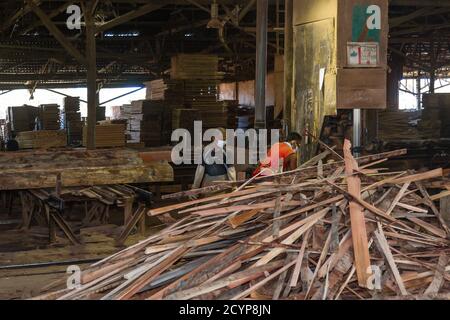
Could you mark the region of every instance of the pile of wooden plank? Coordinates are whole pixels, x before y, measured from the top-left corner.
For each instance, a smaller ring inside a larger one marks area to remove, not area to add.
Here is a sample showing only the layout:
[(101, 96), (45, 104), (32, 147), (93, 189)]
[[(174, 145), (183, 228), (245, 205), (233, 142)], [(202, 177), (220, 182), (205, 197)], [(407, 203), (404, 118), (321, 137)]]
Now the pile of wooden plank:
[[(125, 134), (126, 124), (122, 123), (123, 124), (118, 124), (104, 123), (106, 124), (97, 125), (96, 127), (95, 142), (95, 146), (99, 148), (118, 147), (125, 147)], [(87, 144), (87, 129), (86, 125), (83, 129), (83, 145), (86, 146)]]
[(146, 99), (149, 100), (158, 100), (156, 101), (162, 100), (169, 101), (176, 104), (182, 104), (183, 100), (181, 96), (174, 95), (174, 93), (178, 93), (182, 91), (184, 82), (181, 80), (159, 79), (144, 83), (146, 86)]
[(167, 222), (167, 227), (147, 239), (90, 266), (81, 273), (81, 287), (73, 290), (65, 288), (65, 278), (61, 280), (62, 289), (42, 295), (35, 299), (101, 299), (105, 300), (146, 299), (204, 299), (287, 299), (291, 300), (388, 299), (430, 298), (449, 295), (449, 229), (434, 201), (448, 195), (448, 191), (431, 196), (426, 184), (432, 179), (442, 179), (442, 169), (424, 172), (388, 172), (384, 169), (375, 169), (389, 158), (405, 154), (405, 150), (363, 157), (356, 160), (351, 156), (350, 143), (346, 140), (344, 150), (345, 160), (324, 164), (320, 155), (295, 171), (249, 180), (230, 193), (213, 193), (232, 189), (233, 184), (224, 184), (172, 195), (172, 199), (203, 195), (205, 197), (149, 210), (149, 216), (179, 218), (174, 222)]
[(82, 132), (83, 124), (81, 119), (80, 106), (80, 101), (78, 97), (65, 97), (64, 100), (63, 111), (61, 115), (63, 126), (67, 133), (68, 137), (68, 145), (79, 145), (82, 141)]
[(97, 105), (96, 112), (96, 121), (104, 121), (106, 118), (106, 107), (98, 106)]
[(55, 104), (43, 104), (39, 106), (39, 118), (41, 126), (41, 130), (58, 130), (61, 128), (60, 123), (60, 109), (59, 105)]
[(383, 141), (408, 140), (417, 140), (422, 138), (417, 127), (417, 123), (420, 118), (420, 114), (418, 112), (396, 111), (385, 111), (378, 113), (378, 124), (379, 122), (378, 135), (379, 139)]
[(172, 117), (172, 113), (171, 108), (161, 101), (143, 100), (133, 101), (131, 105), (124, 105), (122, 112), (124, 118), (128, 120), (126, 132), (128, 143), (144, 143), (146, 147), (157, 147), (167, 145), (169, 144), (171, 135)]
[(200, 114), (199, 110), (193, 109), (174, 109), (172, 115), (172, 128), (173, 130), (178, 129), (184, 129), (188, 130), (191, 134), (193, 137), (194, 129), (194, 122), (200, 120), (201, 120)]
[(22, 132), (18, 133), (16, 139), (19, 145), (19, 149), (38, 149), (61, 148), (67, 146), (67, 133), (63, 130), (42, 130), (38, 131), (30, 131)]
[(39, 109), (32, 106), (25, 105), (23, 106), (18, 106), (8, 107), (7, 112), (6, 119), (8, 126), (8, 128), (16, 133), (34, 130), (35, 124), (35, 120), (39, 113)]
[(171, 78), (174, 79), (186, 80), (191, 79), (213, 79), (220, 80), (224, 78), (224, 73), (218, 71), (219, 69), (219, 57), (215, 55), (195, 54), (180, 54), (173, 57), (171, 61)]
[(445, 138), (450, 138), (450, 94), (446, 93), (441, 93), (437, 94), (423, 94), (423, 105), (424, 107), (423, 114), (427, 121), (423, 125), (433, 132), (430, 133), (434, 136), (432, 137)]

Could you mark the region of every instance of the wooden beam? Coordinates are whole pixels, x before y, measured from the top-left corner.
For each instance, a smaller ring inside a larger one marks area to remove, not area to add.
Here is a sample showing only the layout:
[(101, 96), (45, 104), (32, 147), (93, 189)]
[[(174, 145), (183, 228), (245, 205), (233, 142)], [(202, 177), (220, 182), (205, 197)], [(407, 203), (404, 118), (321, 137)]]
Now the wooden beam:
[[(1, 27), (1, 31), (3, 32), (13, 24), (21, 17), (32, 11), (32, 9), (30, 5), (26, 5), (20, 9), (13, 15), (6, 20), (2, 25)], [(42, 3), (40, 2), (42, 1), (38, 0), (34, 3), (38, 6)]]
[[(49, 19), (55, 18), (56, 17), (65, 11), (70, 4), (69, 2), (67, 3), (65, 3), (59, 7), (48, 14)], [(37, 27), (41, 25), (42, 25), (42, 21), (39, 20), (35, 22), (28, 26), (22, 31), (21, 32), (22, 35), (27, 33), (31, 31)]]
[(113, 19), (97, 27), (96, 33), (100, 33), (120, 25), (124, 23), (139, 17), (161, 8), (165, 5), (163, 4), (148, 3), (148, 4), (142, 6), (135, 10), (129, 12), (123, 15)]
[(41, 20), (44, 25), (56, 39), (68, 52), (70, 54), (80, 63), (84, 65), (88, 65), (87, 64), (86, 58), (81, 54), (77, 48), (72, 45), (72, 44), (56, 26), (50, 19), (42, 9), (37, 5), (35, 0), (26, 0), (28, 4), (34, 12)]

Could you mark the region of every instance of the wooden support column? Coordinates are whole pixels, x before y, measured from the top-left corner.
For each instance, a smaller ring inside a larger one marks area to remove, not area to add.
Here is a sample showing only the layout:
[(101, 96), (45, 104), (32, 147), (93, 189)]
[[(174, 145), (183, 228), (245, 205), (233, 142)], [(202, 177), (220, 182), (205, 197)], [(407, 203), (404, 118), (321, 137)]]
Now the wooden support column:
[(293, 0), (285, 0), (285, 33), (284, 46), (285, 44), (284, 53), (284, 105), (283, 103), (284, 111), (283, 111), (285, 123), (288, 126), (287, 131), (290, 131), (294, 126), (291, 115), (292, 111), (292, 98), (293, 76)]
[(85, 3), (84, 15), (86, 23), (86, 50), (88, 70), (87, 71), (87, 97), (88, 102), (87, 107), (88, 111), (87, 128), (87, 149), (95, 149), (95, 133), (96, 121), (97, 95), (97, 76), (96, 53), (96, 41), (95, 37), (96, 29), (92, 9), (94, 5), (94, 1), (90, 0)]
[(267, 60), (267, 48), (268, 36), (267, 32), (268, 26), (268, 0), (257, 0), (257, 10), (256, 45), (256, 69), (255, 92), (255, 129), (266, 129), (266, 102), (265, 98), (266, 90)]

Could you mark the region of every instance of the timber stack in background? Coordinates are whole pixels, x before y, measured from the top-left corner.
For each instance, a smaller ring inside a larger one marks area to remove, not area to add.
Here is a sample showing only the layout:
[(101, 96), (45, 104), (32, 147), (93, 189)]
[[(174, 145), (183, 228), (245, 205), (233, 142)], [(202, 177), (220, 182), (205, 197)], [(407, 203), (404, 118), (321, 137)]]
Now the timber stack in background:
[(61, 120), (63, 127), (66, 131), (68, 136), (68, 145), (78, 145), (82, 143), (82, 137), (83, 123), (81, 118), (80, 107), (80, 101), (78, 97), (65, 97), (63, 105), (63, 111), (61, 115)]

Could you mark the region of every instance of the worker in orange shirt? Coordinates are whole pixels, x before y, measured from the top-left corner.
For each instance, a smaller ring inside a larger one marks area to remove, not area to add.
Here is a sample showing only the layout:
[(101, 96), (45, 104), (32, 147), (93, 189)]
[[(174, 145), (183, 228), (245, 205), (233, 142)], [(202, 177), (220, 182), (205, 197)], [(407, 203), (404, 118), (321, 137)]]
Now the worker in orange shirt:
[(253, 177), (259, 174), (264, 175), (269, 175), (278, 172), (282, 165), (283, 172), (295, 170), (297, 167), (298, 160), (297, 159), (297, 150), (301, 143), (301, 135), (295, 132), (291, 132), (287, 137), (285, 142), (281, 142), (274, 144), (271, 148), (268, 153), (267, 158), (260, 162), (259, 166), (257, 168), (253, 173)]

